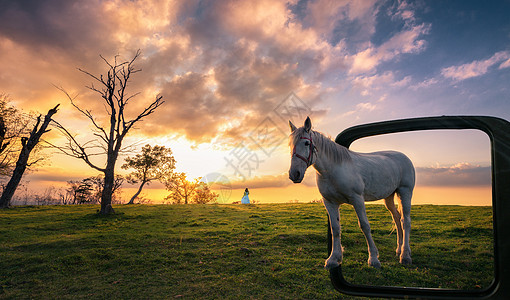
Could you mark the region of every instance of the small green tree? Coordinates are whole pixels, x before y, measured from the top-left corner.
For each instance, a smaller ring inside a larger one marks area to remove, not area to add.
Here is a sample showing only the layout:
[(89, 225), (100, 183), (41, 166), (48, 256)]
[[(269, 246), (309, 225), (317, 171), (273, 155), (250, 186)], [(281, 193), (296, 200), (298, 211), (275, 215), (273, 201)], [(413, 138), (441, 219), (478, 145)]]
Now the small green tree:
[(135, 169), (127, 177), (127, 181), (132, 184), (140, 183), (138, 190), (131, 198), (128, 204), (133, 204), (135, 199), (139, 196), (145, 184), (149, 184), (152, 180), (162, 180), (163, 177), (171, 177), (172, 174), (175, 168), (175, 161), (171, 149), (164, 146), (159, 146), (157, 145), (153, 147), (148, 144), (142, 148), (142, 152), (132, 157), (128, 157), (125, 159), (126, 163), (121, 167), (124, 169)]
[(167, 189), (171, 193), (164, 199), (169, 203), (179, 204), (184, 203), (184, 204), (193, 203), (202, 204), (216, 201), (218, 194), (211, 191), (208, 185), (200, 181), (201, 178), (197, 178), (191, 181), (187, 179), (187, 175), (182, 172), (180, 173), (174, 173), (171, 177), (165, 178), (164, 183)]
[(211, 202), (216, 202), (216, 201), (220, 194), (212, 192), (208, 184), (204, 183), (206, 182), (199, 181), (195, 189), (195, 192), (194, 203), (201, 204), (205, 204)]

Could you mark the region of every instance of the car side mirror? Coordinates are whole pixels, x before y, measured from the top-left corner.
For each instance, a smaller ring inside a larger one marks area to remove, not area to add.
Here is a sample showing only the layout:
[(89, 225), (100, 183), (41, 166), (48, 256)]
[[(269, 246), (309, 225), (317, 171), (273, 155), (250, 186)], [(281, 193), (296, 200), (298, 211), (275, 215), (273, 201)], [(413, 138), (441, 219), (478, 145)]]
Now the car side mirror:
[[(403, 132), (430, 130), (473, 129), (480, 130), (486, 133), (490, 139), (491, 153), (492, 197), (493, 221), (494, 261), (494, 280), (490, 286), (480, 290), (463, 290), (414, 287), (375, 286), (354, 284), (346, 281), (342, 273), (341, 265), (330, 270), (330, 278), (334, 288), (340, 292), (350, 295), (372, 297), (410, 298), (471, 299), (507, 299), (510, 295), (510, 123), (506, 120), (494, 117), (480, 116), (442, 116), (440, 117), (432, 117), (404, 119), (367, 124), (351, 127), (343, 131), (336, 137), (335, 142), (348, 148), (357, 139), (371, 136)], [(331, 232), (328, 228), (328, 253), (331, 253)]]

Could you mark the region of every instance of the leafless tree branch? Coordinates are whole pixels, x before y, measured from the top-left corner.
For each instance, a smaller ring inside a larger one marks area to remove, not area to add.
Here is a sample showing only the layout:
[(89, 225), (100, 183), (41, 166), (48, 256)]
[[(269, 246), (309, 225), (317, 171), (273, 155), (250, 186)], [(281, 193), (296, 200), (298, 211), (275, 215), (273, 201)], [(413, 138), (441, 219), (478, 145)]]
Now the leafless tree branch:
[(76, 140), (75, 136), (70, 133), (65, 127), (55, 120), (53, 120), (53, 124), (67, 139), (67, 144), (64, 146), (60, 146), (47, 142), (49, 145), (63, 153), (63, 154), (83, 160), (88, 165), (92, 168), (102, 172), (106, 169), (97, 166), (90, 161), (90, 157), (91, 155), (86, 152), (87, 147), (86, 144), (82, 145)]

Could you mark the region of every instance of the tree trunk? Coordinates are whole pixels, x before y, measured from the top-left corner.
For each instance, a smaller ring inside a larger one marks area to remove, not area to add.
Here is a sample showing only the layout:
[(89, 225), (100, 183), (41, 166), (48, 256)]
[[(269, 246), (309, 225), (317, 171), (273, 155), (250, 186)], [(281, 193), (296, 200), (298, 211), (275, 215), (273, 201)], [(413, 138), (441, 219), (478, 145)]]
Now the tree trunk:
[(51, 117), (57, 112), (58, 105), (51, 109), (50, 109), (45, 117), (43, 122), (39, 129), (39, 125), (41, 120), (41, 116), (38, 117), (35, 125), (28, 138), (22, 138), (22, 148), (17, 161), (15, 168), (11, 177), (4, 190), (0, 199), (0, 207), (3, 208), (8, 207), (13, 196), (18, 186), (27, 167), (30, 153), (38, 143), (42, 135), (49, 130), (46, 129), (51, 121)]
[(141, 185), (140, 185), (138, 190), (137, 191), (132, 197), (128, 203), (129, 204), (134, 204), (134, 200), (138, 197), (141, 192), (143, 187), (147, 181), (142, 181)]
[(4, 208), (8, 207), (13, 196), (19, 184), (26, 169), (29, 156), (29, 152), (23, 149), (20, 154), (19, 158), (17, 162), (12, 176), (6, 186), (0, 198), (0, 208)]
[(104, 184), (101, 199), (101, 207), (100, 214), (106, 214), (104, 215), (110, 214), (115, 212), (111, 204), (112, 203), (112, 199), (114, 184), (114, 164), (109, 163), (104, 173)]

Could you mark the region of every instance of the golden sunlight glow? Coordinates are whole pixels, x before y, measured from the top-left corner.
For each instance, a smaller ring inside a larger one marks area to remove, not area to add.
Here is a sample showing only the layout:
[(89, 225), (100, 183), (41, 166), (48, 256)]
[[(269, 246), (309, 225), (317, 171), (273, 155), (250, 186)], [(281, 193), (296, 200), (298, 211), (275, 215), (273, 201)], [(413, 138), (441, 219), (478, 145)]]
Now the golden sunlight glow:
[[(439, 205), (482, 206), (492, 206), (492, 192), (491, 187), (460, 187), (456, 188), (448, 187), (417, 187), (414, 192), (412, 203), (415, 205), (422, 205), (426, 204)], [(303, 185), (293, 185), (282, 188), (262, 188), (250, 189), (248, 184), (250, 192), (250, 200), (256, 203), (308, 203), (314, 201), (321, 201), (321, 196), (316, 187), (310, 187)], [(154, 188), (145, 188), (143, 192), (146, 198), (151, 199), (153, 204), (162, 203), (168, 192), (163, 188)], [(244, 188), (234, 189), (227, 193), (224, 192), (225, 197), (219, 199), (218, 203), (223, 204), (229, 204), (240, 201), (244, 192)], [(128, 201), (130, 197), (136, 190), (136, 188), (123, 188), (123, 197)], [(385, 204), (382, 200), (367, 203), (370, 204)], [(212, 190), (217, 193), (223, 193), (219, 190)]]
[(412, 204), (430, 204), (451, 205), (474, 206), (492, 206), (492, 188), (489, 186), (484, 186), (480, 187), (417, 187), (414, 192)]

